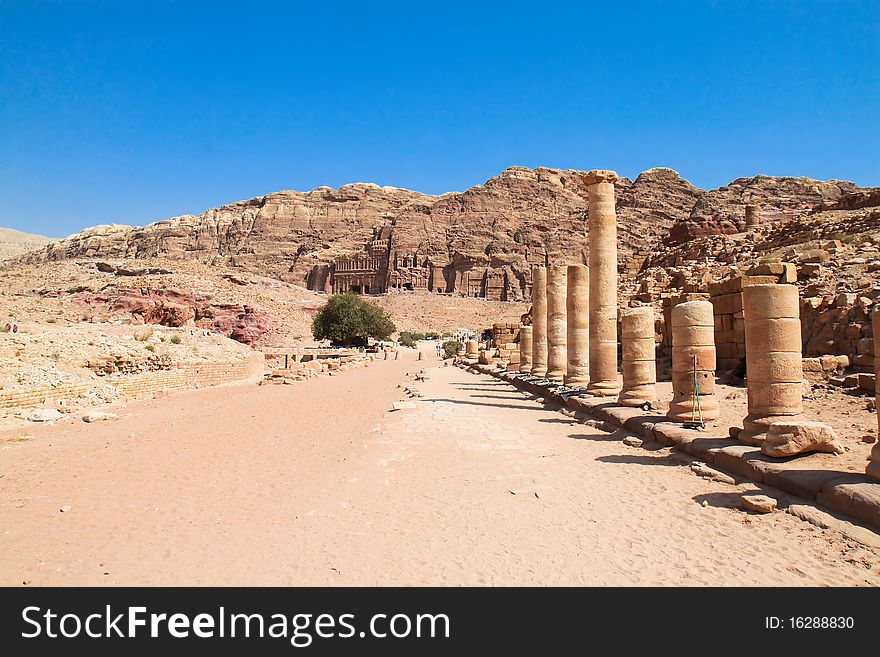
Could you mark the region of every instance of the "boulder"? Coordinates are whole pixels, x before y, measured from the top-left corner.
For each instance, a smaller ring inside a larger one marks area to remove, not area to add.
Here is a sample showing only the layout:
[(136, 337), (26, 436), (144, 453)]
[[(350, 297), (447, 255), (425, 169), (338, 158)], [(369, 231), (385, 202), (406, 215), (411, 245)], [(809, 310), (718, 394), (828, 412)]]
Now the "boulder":
[(109, 412), (101, 411), (90, 411), (83, 414), (82, 419), (85, 422), (90, 423), (98, 421), (110, 420), (117, 419), (117, 415)]
[(761, 443), (761, 451), (766, 455), (773, 457), (785, 457), (803, 453), (814, 452), (843, 453), (843, 449), (838, 441), (832, 428), (824, 423), (804, 420), (791, 420), (793, 421), (775, 422), (771, 424), (765, 441)]
[(42, 408), (30, 411), (26, 416), (27, 420), (35, 422), (47, 422), (57, 420), (65, 416), (61, 412), (53, 408)]
[(759, 513), (772, 513), (777, 507), (777, 500), (768, 496), (759, 494), (757, 495), (742, 495), (740, 499), (742, 508)]

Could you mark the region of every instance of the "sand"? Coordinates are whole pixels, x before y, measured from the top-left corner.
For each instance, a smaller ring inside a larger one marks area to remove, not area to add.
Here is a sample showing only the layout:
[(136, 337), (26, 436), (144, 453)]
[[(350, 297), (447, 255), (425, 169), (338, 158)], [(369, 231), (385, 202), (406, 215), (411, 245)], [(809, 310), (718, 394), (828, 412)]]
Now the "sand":
[[(433, 355), (420, 362), (410, 350), (403, 358), (290, 386), (227, 386), (126, 405), (119, 419), (90, 425), (72, 419), (30, 431), (32, 439), (14, 443), (12, 434), (0, 435), (0, 583), (10, 585), (546, 585), (880, 585), (878, 551), (784, 513), (756, 515), (733, 508), (744, 489), (699, 478), (679, 458), (625, 446), (619, 439), (545, 409), (501, 381), (438, 365)], [(416, 384), (424, 395), (405, 410), (388, 411), (420, 368), (427, 367), (428, 381)]]

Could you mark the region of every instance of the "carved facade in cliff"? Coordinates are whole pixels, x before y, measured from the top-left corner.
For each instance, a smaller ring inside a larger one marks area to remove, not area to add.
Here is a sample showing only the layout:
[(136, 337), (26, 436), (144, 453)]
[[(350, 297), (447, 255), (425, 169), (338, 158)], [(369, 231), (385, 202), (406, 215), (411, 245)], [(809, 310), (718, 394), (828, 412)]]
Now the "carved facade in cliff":
[(441, 269), (437, 272), (427, 256), (419, 252), (402, 254), (392, 251), (392, 226), (383, 226), (375, 231), (373, 236), (361, 252), (336, 258), (331, 263), (314, 266), (307, 276), (307, 285), (309, 289), (333, 293), (382, 294), (391, 289), (400, 289), (445, 292), (446, 286)]

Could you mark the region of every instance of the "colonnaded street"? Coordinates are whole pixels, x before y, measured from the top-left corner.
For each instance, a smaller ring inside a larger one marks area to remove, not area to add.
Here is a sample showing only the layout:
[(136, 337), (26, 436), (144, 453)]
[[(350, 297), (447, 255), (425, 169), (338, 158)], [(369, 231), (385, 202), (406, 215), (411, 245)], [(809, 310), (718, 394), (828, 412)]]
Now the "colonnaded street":
[[(739, 509), (739, 497), (754, 484), (733, 485), (698, 477), (689, 469), (689, 457), (664, 449), (648, 450), (625, 445), (619, 436), (547, 408), (507, 383), (441, 364), (428, 350), (421, 361), (408, 349), (402, 358), (292, 386), (227, 385), (126, 405), (117, 421), (88, 425), (72, 420), (35, 428), (27, 441), (4, 440), (0, 446), (0, 583), (7, 585), (89, 584), (274, 585), (878, 585), (878, 549), (782, 512), (759, 516)], [(406, 387), (422, 396), (407, 400)]]

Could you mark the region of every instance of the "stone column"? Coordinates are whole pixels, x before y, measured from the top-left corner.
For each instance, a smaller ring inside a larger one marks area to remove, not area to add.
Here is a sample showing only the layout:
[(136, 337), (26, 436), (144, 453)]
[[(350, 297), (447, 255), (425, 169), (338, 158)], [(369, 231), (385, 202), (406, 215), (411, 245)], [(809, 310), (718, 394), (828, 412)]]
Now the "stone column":
[(547, 298), (546, 294), (547, 276), (547, 270), (543, 267), (532, 267), (532, 274), (532, 342), (533, 346), (532, 359), (532, 374), (543, 378), (547, 373), (547, 360), (548, 356), (547, 345)]
[(566, 320), (567, 370), (564, 383), (569, 387), (586, 386), (589, 381), (589, 268), (585, 265), (569, 265), (567, 269)]
[(799, 315), (799, 289), (793, 285), (766, 284), (743, 287), (743, 301), (745, 324), (746, 369), (748, 402), (748, 414), (743, 423), (743, 429), (738, 436), (739, 441), (758, 446), (765, 440), (768, 429), (774, 421), (786, 421), (802, 413), (803, 380), (801, 326)]
[(646, 403), (655, 404), (657, 398), (656, 389), (656, 368), (655, 321), (653, 307), (646, 306), (630, 309), (622, 313), (621, 326), (623, 385), (618, 401), (621, 405), (638, 407)]
[[(880, 307), (875, 309), (872, 316), (873, 324), (874, 348), (876, 408), (880, 409)], [(878, 434), (878, 440), (872, 448), (869, 461), (866, 470), (867, 475), (873, 479), (880, 480), (880, 434)], [(880, 428), (880, 411), (878, 409), (878, 428)]]
[(531, 372), (532, 366), (532, 354), (533, 350), (532, 331), (532, 326), (526, 325), (521, 325), (519, 334), (520, 344), (520, 363), (519, 372), (527, 374)]
[[(697, 300), (679, 304), (673, 307), (671, 317), (673, 346), (672, 351), (672, 370), (673, 397), (666, 416), (673, 421), (683, 422), (701, 418), (709, 421), (717, 419), (720, 413), (719, 403), (715, 394), (716, 351), (714, 341), (714, 328), (713, 305), (708, 301)], [(699, 398), (694, 394), (698, 386)]]
[(745, 206), (745, 221), (747, 229), (757, 227), (761, 222), (761, 211), (760, 206), (751, 204)]
[(554, 383), (563, 383), (567, 368), (566, 323), (566, 266), (550, 266), (547, 270), (547, 347), (548, 353), (547, 378)]
[(617, 373), (617, 234), (614, 182), (619, 179), (614, 171), (595, 170), (584, 175), (584, 182), (588, 185), (589, 207), (589, 259), (590, 281), (589, 306), (589, 378), (588, 391), (599, 396), (617, 396), (620, 389)]
[(468, 358), (474, 358), (478, 357), (479, 353), (479, 345), (476, 340), (470, 339), (465, 344), (465, 353)]

